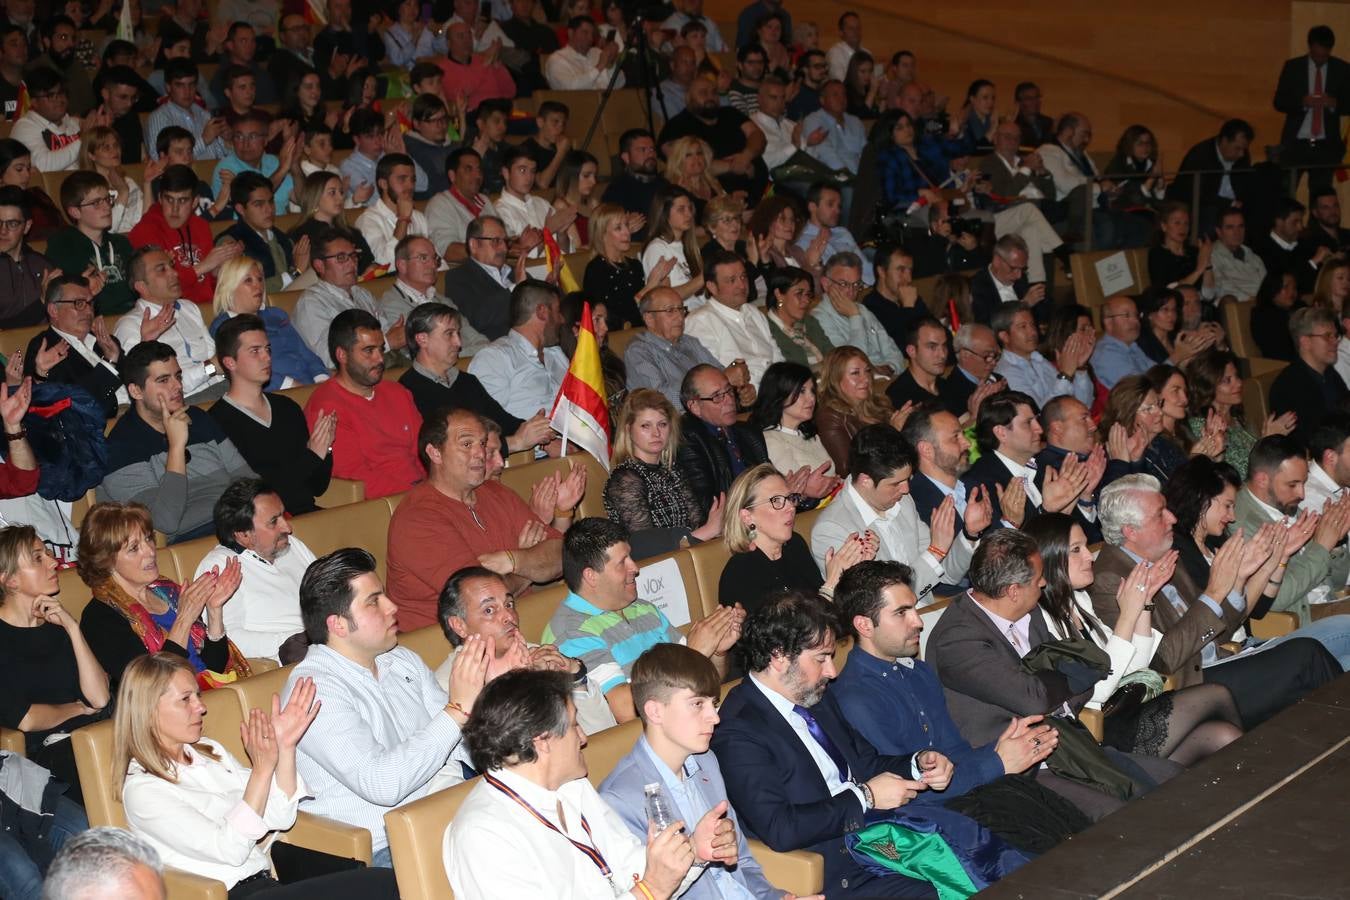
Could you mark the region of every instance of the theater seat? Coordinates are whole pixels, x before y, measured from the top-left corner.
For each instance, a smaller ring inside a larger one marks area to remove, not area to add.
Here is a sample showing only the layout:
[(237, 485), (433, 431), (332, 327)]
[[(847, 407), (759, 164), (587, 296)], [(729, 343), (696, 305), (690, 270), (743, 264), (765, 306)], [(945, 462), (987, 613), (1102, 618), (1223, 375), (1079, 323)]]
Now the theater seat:
[(445, 832), (466, 797), (480, 782), (481, 778), (475, 778), (392, 810), (385, 814), (384, 819), (401, 900), (444, 900), (453, 896), (444, 868), (443, 845)]
[(376, 560), (376, 573), (382, 581), (386, 579), (387, 535), (391, 515), (389, 506), (383, 497), (331, 509), (323, 509), (295, 517), (291, 522), (294, 533), (319, 557), (343, 547), (360, 547), (369, 551)]
[(529, 643), (540, 643), (544, 630), (568, 593), (568, 589), (565, 583), (560, 582), (537, 590), (517, 600), (516, 609), (520, 619), (520, 632)]
[(731, 554), (724, 542), (720, 539), (694, 545), (689, 550), (701, 600), (705, 607), (711, 610), (720, 602), (719, 593), (719, 583), (722, 572), (730, 558)]
[(443, 663), (450, 652), (451, 647), (439, 625), (429, 625), (399, 635), (399, 644), (414, 651), (433, 671)]

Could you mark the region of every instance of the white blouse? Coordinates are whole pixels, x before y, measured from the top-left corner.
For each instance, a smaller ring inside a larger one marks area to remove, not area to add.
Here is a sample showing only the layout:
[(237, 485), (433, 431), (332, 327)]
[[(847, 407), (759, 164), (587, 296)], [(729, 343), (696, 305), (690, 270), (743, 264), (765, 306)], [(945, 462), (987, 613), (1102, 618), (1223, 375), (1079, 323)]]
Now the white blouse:
[(271, 842), (268, 832), (285, 831), (295, 824), (299, 800), (308, 792), (298, 773), (296, 793), (288, 797), (272, 781), (264, 814), (260, 816), (242, 800), (251, 772), (215, 741), (203, 737), (201, 742), (221, 757), (218, 762), (187, 748), (190, 764), (177, 766), (177, 784), (150, 774), (136, 761), (131, 762), (121, 794), (130, 828), (156, 848), (165, 864), (224, 882), (227, 888), (272, 866), (266, 852)]
[[(692, 280), (693, 276), (682, 242), (670, 241), (660, 238), (652, 238), (644, 248), (641, 259), (645, 276), (649, 276), (657, 264), (664, 258), (674, 257), (676, 262), (669, 275), (670, 287), (677, 288)], [(686, 310), (692, 311), (706, 304), (707, 296), (701, 292), (685, 299)]]
[(827, 475), (834, 475), (832, 460), (819, 438), (806, 439), (798, 430), (778, 427), (765, 430), (763, 434), (770, 462), (781, 473), (790, 473), (808, 465), (813, 471), (823, 463), (830, 463), (830, 468), (826, 470)]
[[(1131, 641), (1126, 641), (1109, 630), (1105, 638), (1089, 628), (1084, 627), (1084, 634), (1106, 652), (1110, 660), (1111, 668), (1107, 675), (1095, 685), (1092, 697), (1086, 705), (1090, 708), (1100, 709), (1105, 701), (1114, 693), (1120, 682), (1126, 675), (1148, 668), (1163, 637), (1161, 632), (1154, 627), (1149, 636), (1133, 635)], [(1094, 615), (1090, 598), (1086, 591), (1074, 591), (1074, 600), (1081, 614)], [(1051, 634), (1060, 639), (1065, 637), (1051, 617), (1042, 610), (1042, 615)]]

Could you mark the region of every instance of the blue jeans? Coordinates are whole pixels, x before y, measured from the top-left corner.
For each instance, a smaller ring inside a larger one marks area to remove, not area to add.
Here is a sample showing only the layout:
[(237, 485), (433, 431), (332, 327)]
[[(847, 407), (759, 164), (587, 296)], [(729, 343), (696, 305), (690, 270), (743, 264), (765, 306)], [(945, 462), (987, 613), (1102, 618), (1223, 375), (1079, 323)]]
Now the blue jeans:
[(392, 859), (390, 847), (386, 847), (373, 853), (371, 866), (381, 868), (393, 868)]
[(0, 896), (10, 900), (40, 900), (44, 872), (67, 839), (89, 827), (83, 807), (64, 797), (58, 797), (52, 823), (46, 839), (41, 841), (11, 832), (0, 832)]
[(1350, 615), (1333, 615), (1313, 622), (1289, 634), (1266, 641), (1260, 646), (1270, 646), (1292, 638), (1301, 637), (1311, 638), (1321, 643), (1331, 655), (1335, 657), (1344, 671), (1350, 671)]

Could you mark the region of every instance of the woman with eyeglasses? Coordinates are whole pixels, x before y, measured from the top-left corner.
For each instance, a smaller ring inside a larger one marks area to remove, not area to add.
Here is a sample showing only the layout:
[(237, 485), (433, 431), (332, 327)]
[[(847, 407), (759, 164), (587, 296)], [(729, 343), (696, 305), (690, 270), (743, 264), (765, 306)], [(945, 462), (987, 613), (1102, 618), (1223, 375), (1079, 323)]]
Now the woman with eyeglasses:
[(863, 426), (874, 424), (888, 424), (898, 430), (902, 428), (911, 410), (910, 403), (897, 412), (875, 380), (873, 366), (864, 353), (856, 347), (845, 345), (829, 352), (823, 362), (820, 375), (820, 389), (814, 420), (821, 441), (834, 463), (836, 473), (840, 478), (848, 475), (848, 456), (852, 439)]
[(701, 249), (702, 256), (707, 257), (714, 249), (734, 253), (747, 263), (747, 272), (750, 276), (748, 287), (747, 302), (754, 302), (765, 290), (765, 277), (759, 270), (759, 258), (755, 242), (745, 240), (745, 202), (738, 195), (724, 194), (710, 200), (704, 208), (703, 223), (709, 238)]
[[(1189, 414), (1186, 424), (1189, 434), (1201, 434), (1212, 417), (1217, 417), (1226, 432), (1223, 460), (1234, 467), (1241, 478), (1246, 479), (1250, 453), (1259, 438), (1252, 432), (1243, 415), (1242, 404), (1243, 379), (1239, 376), (1236, 356), (1227, 350), (1210, 349), (1200, 354), (1186, 364), (1183, 371), (1188, 384)], [(1296, 413), (1288, 412), (1280, 416), (1269, 415), (1263, 424), (1261, 437), (1292, 434), (1297, 422)]]
[(38, 186), (30, 186), (34, 172), (31, 160), (31, 151), (22, 143), (11, 138), (0, 138), (0, 186), (13, 186), (22, 190), (29, 205), (31, 226), (27, 236), (28, 241), (46, 240), (67, 224), (64, 216), (42, 187), (40, 173)]
[(707, 302), (703, 293), (704, 279), (702, 260), (696, 239), (695, 199), (683, 188), (671, 185), (658, 190), (653, 200), (650, 220), (651, 236), (641, 256), (644, 273), (649, 278), (661, 267), (666, 269), (670, 287), (676, 290), (689, 309), (693, 309)]
[(595, 256), (586, 266), (583, 278), (583, 293), (595, 303), (602, 303), (606, 309), (608, 328), (614, 330), (644, 325), (638, 304), (653, 288), (666, 285), (675, 263), (667, 262), (644, 274), (642, 261), (628, 255), (632, 246), (632, 235), (629, 215), (617, 204), (603, 203), (595, 208), (589, 223), (590, 246)]
[(827, 553), (824, 577), (812, 557), (807, 541), (794, 531), (797, 496), (788, 492), (786, 481), (772, 465), (765, 463), (746, 470), (733, 483), (723, 510), (723, 539), (731, 555), (719, 579), (719, 604), (727, 606), (739, 604), (752, 616), (770, 597), (790, 589), (818, 593), (830, 599), (842, 573), (856, 563), (874, 558), (879, 541), (870, 531), (865, 535), (851, 534), (837, 551)]
[(357, 266), (358, 277), (374, 263), (374, 255), (364, 237), (357, 229), (348, 227), (343, 216), (345, 193), (342, 186), (343, 179), (342, 175), (320, 170), (305, 176), (297, 191), (302, 217), (301, 222), (287, 234), (293, 243), (299, 241), (301, 237), (308, 236), (312, 244), (319, 233), (329, 228), (335, 229), (355, 246), (358, 255)]
[(808, 367), (792, 362), (781, 362), (770, 365), (761, 380), (755, 404), (750, 416), (750, 424), (763, 432), (770, 462), (781, 472), (794, 472), (804, 467), (813, 472), (823, 465), (827, 466), (824, 474), (833, 475), (833, 462), (816, 434), (814, 416), (817, 403), (816, 379)]
[(113, 232), (128, 234), (141, 219), (144, 209), (144, 199), (148, 194), (150, 181), (161, 174), (167, 165), (167, 160), (151, 160), (145, 164), (145, 189), (126, 176), (122, 168), (122, 151), (120, 139), (114, 130), (107, 126), (96, 126), (83, 134), (79, 168), (95, 171), (104, 176), (114, 197), (111, 228)]
[(1144, 375), (1130, 375), (1119, 380), (1108, 394), (1098, 428), (1099, 440), (1105, 446), (1113, 426), (1119, 424), (1124, 428), (1135, 446), (1142, 444), (1145, 448), (1141, 464), (1147, 472), (1165, 483), (1171, 471), (1185, 461), (1184, 453), (1177, 459), (1170, 453), (1164, 460), (1153, 446), (1163, 432), (1162, 407), (1157, 393)]

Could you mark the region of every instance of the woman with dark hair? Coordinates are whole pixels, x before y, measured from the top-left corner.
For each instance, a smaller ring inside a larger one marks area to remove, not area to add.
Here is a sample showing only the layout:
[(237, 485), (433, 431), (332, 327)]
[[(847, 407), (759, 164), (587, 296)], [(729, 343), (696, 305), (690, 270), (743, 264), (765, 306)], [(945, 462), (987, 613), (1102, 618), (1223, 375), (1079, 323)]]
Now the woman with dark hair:
[(968, 146), (974, 149), (992, 148), (992, 133), (996, 124), (994, 113), (996, 102), (996, 89), (994, 83), (986, 79), (977, 79), (969, 85), (963, 107), (966, 115), (961, 123), (961, 129)]
[[(607, 339), (609, 331), (607, 310), (603, 302), (590, 300), (594, 332), (599, 349), (606, 392), (612, 416), (616, 413), (626, 394), (626, 369), (622, 360), (608, 348)], [(583, 292), (575, 291), (565, 295), (560, 303), (562, 326), (559, 335), (559, 346), (570, 360), (575, 351), (580, 332), (584, 305), (589, 299)]]
[(1165, 287), (1180, 283), (1194, 286), (1199, 289), (1203, 298), (1211, 300), (1216, 298), (1214, 273), (1210, 263), (1213, 242), (1206, 236), (1198, 245), (1189, 242), (1191, 218), (1188, 206), (1178, 201), (1166, 201), (1158, 207), (1158, 240), (1148, 249), (1149, 284)]
[(1166, 288), (1151, 288), (1141, 293), (1137, 300), (1138, 313), (1142, 321), (1137, 345), (1155, 363), (1170, 363), (1176, 356), (1176, 342), (1182, 298), (1177, 290)]
[(794, 266), (770, 267), (767, 280), (769, 310), (767, 317), (774, 340), (787, 361), (809, 367), (812, 371), (818, 371), (826, 355), (834, 348), (817, 319), (808, 314), (815, 299), (815, 280), (809, 272)]
[[(1172, 446), (1170, 442), (1162, 438), (1163, 420), (1160, 400), (1157, 393), (1144, 375), (1131, 375), (1120, 379), (1108, 394), (1099, 425), (1099, 441), (1105, 445), (1115, 424), (1121, 425), (1132, 440), (1142, 441), (1145, 447), (1142, 459), (1145, 470), (1165, 483), (1171, 471), (1185, 461), (1184, 453), (1178, 459), (1169, 454), (1164, 458), (1162, 454)], [(1160, 440), (1167, 442), (1161, 450), (1155, 450), (1155, 444)]]
[[(1189, 414), (1186, 425), (1190, 434), (1202, 433), (1213, 415), (1221, 421), (1226, 432), (1226, 438), (1223, 459), (1235, 469), (1241, 478), (1246, 479), (1250, 452), (1259, 438), (1251, 431), (1242, 414), (1242, 395), (1243, 381), (1238, 372), (1237, 357), (1228, 350), (1211, 349), (1201, 353), (1185, 365), (1183, 370), (1188, 384)], [(1262, 426), (1262, 437), (1278, 434), (1291, 434), (1297, 422), (1297, 415), (1291, 411), (1279, 416), (1269, 415)]]
[(1127, 127), (1117, 143), (1115, 153), (1104, 170), (1105, 177), (1116, 176), (1121, 187), (1111, 203), (1115, 208), (1125, 210), (1153, 210), (1165, 199), (1166, 180), (1158, 165), (1158, 148), (1155, 136), (1147, 126), (1135, 124)]
[(660, 188), (654, 197), (649, 221), (650, 236), (641, 256), (644, 274), (649, 278), (664, 260), (670, 259), (674, 261), (668, 270), (669, 286), (676, 290), (691, 310), (707, 301), (703, 295), (704, 279), (702, 260), (696, 238), (695, 203), (691, 193), (674, 185)]
[[(1060, 639), (1087, 639), (1106, 652), (1111, 662), (1110, 672), (1095, 685), (1089, 707), (1109, 709), (1123, 682), (1133, 691), (1148, 691), (1149, 681), (1160, 687), (1163, 678), (1147, 668), (1164, 636), (1152, 626), (1151, 605), (1167, 601), (1160, 589), (1171, 580), (1177, 561), (1175, 550), (1153, 565), (1141, 561), (1121, 583), (1116, 598), (1121, 613), (1111, 630), (1095, 616), (1087, 590), (1094, 582), (1093, 555), (1082, 528), (1068, 515), (1043, 512), (1023, 527), (1040, 549), (1045, 583), (1038, 605), (1053, 636)], [(1238, 710), (1227, 687), (1215, 684), (1202, 684), (1171, 692), (1162, 692), (1128, 712), (1104, 715), (1104, 744), (1120, 751), (1164, 758), (1188, 767), (1242, 736)]]
[(1, 138), (0, 143), (0, 186), (14, 186), (23, 190), (29, 205), (31, 226), (26, 239), (30, 241), (46, 240), (54, 233), (67, 225), (63, 214), (41, 186), (30, 186), (34, 171), (31, 161), (31, 152), (23, 143), (11, 138)]
[(1208, 414), (1201, 430), (1193, 431), (1188, 427), (1189, 395), (1186, 378), (1180, 369), (1168, 364), (1159, 364), (1150, 369), (1143, 375), (1157, 395), (1161, 414), (1162, 430), (1145, 451), (1145, 460), (1168, 475), (1187, 460), (1187, 456), (1204, 455), (1216, 460), (1222, 457), (1226, 438), (1225, 427), (1214, 413)]
[[(904, 111), (896, 111), (891, 118), (884, 118), (878, 123), (877, 131), (886, 123), (890, 124), (889, 139), (882, 139), (876, 158), (876, 172), (881, 188), (881, 199), (886, 209), (899, 214), (906, 214), (913, 205), (922, 200), (927, 205), (941, 204), (943, 200), (936, 183), (944, 178), (949, 167), (945, 158), (932, 142), (922, 138), (912, 118)], [(925, 215), (923, 225), (928, 225)]]
[[(1079, 333), (1095, 340), (1096, 331), (1089, 308), (1078, 304), (1071, 304), (1057, 307), (1053, 310), (1040, 350), (1041, 354), (1054, 363), (1057, 359), (1057, 354), (1072, 334)], [(1109, 392), (1105, 385), (1097, 379), (1090, 363), (1086, 367), (1094, 387), (1094, 399), (1090, 410), (1094, 418), (1098, 417), (1104, 407)]]
[[(277, 118), (293, 121), (301, 133), (309, 126), (324, 125), (331, 129), (338, 125), (339, 114), (337, 110), (327, 111), (322, 100), (321, 80), (319, 74), (312, 69), (301, 68), (294, 71), (286, 85), (282, 86), (284, 90), (282, 110)], [(268, 148), (269, 152), (276, 152), (284, 140), (275, 140)]]
[(876, 75), (874, 58), (866, 50), (857, 50), (849, 59), (844, 80), (847, 102), (847, 113), (868, 122), (878, 117), (879, 111), (877, 96), (881, 81)]
[(771, 364), (762, 377), (755, 405), (750, 414), (750, 424), (763, 432), (770, 463), (780, 472), (793, 472), (805, 467), (813, 471), (822, 465), (827, 465), (826, 474), (833, 474), (832, 460), (817, 436), (813, 419), (817, 401), (815, 376), (806, 366), (791, 361)]
[(1251, 331), (1262, 357), (1292, 362), (1297, 356), (1295, 345), (1289, 329), (1289, 321), (1292, 313), (1306, 305), (1300, 300), (1295, 274), (1287, 272), (1272, 272), (1267, 275), (1258, 290), (1251, 314)]
[(552, 205), (556, 210), (571, 206), (577, 210), (577, 217), (565, 233), (567, 240), (563, 252), (575, 252), (584, 248), (589, 242), (589, 224), (599, 204), (601, 192), (597, 190), (598, 160), (588, 152), (573, 150), (566, 154), (556, 176), (555, 183), (556, 195)]
[(756, 207), (748, 224), (748, 241), (755, 242), (759, 260), (759, 273), (766, 276), (775, 268), (792, 266), (810, 272), (814, 278), (823, 273), (823, 256), (829, 240), (829, 231), (823, 229), (807, 249), (802, 249), (795, 242), (804, 225), (804, 218), (800, 215), (797, 202), (789, 196), (775, 195), (764, 200)]

